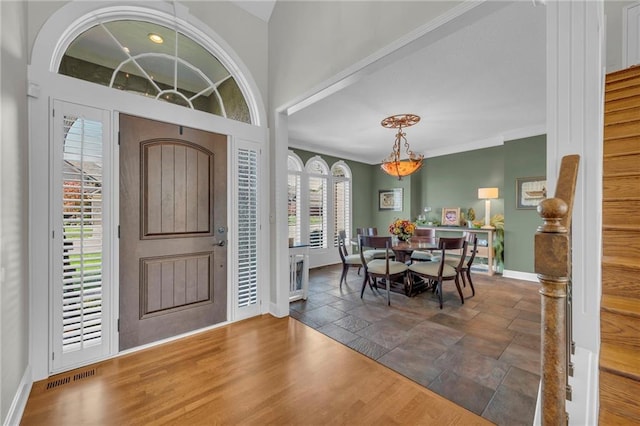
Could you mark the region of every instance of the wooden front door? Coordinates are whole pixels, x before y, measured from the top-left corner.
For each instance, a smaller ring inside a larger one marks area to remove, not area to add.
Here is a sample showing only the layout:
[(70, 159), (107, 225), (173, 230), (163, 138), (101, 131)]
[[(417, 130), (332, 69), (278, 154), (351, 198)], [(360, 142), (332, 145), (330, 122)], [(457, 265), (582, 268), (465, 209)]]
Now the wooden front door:
[(227, 136), (121, 114), (120, 119), (120, 240), (119, 348), (123, 350), (211, 325), (227, 320), (227, 251), (226, 247), (227, 225), (227, 199), (226, 188)]

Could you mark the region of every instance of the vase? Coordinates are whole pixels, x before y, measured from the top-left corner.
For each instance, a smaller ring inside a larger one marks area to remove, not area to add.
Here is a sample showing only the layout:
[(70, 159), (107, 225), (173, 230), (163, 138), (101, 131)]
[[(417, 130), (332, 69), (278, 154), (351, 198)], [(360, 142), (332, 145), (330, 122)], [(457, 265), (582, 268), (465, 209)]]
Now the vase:
[(405, 235), (401, 234), (397, 236), (400, 241), (407, 242), (409, 241), (411, 237), (410, 235)]

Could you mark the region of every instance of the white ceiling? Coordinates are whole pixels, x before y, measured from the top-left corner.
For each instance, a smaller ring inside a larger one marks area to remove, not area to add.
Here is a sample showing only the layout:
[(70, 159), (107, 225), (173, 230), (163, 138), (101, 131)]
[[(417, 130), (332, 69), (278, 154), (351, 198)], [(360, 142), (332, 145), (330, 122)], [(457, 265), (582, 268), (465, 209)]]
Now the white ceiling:
[(457, 19), (437, 37), (425, 37), (420, 48), (415, 48), (398, 60), (384, 65), (373, 66), (342, 89), (292, 114), (289, 118), (290, 146), (376, 165), (391, 152), (396, 129), (385, 129), (379, 124), (384, 117), (411, 112), (422, 117), (420, 122), (405, 131), (412, 150), (430, 157), (500, 144), (504, 141), (545, 133), (546, 110), (545, 9), (528, 2), (486, 6), (485, 12), (473, 12), (482, 17), (469, 24), (469, 17)]
[(269, 22), (270, 17), (275, 6), (276, 0), (231, 0), (236, 4), (243, 9), (266, 22)]

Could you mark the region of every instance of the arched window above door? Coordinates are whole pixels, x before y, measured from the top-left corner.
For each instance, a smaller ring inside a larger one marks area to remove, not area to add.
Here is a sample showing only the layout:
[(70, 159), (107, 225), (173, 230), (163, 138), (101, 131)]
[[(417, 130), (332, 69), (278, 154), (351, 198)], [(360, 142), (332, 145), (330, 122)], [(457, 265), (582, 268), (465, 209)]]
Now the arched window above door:
[(154, 23), (130, 19), (100, 21), (80, 34), (69, 44), (61, 60), (58, 73), (129, 92), (251, 124), (252, 120), (247, 101), (232, 73), (207, 49), (179, 30)]

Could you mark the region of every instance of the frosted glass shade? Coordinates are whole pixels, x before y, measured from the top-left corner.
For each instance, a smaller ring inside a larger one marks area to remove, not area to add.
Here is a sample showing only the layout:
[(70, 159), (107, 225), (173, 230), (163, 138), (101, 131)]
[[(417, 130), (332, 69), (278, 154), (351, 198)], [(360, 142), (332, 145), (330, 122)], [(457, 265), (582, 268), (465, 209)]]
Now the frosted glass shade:
[(384, 172), (392, 176), (396, 176), (400, 179), (405, 176), (407, 176), (419, 170), (423, 163), (423, 159), (416, 160), (406, 159), (404, 160), (385, 162), (381, 164), (381, 167)]

